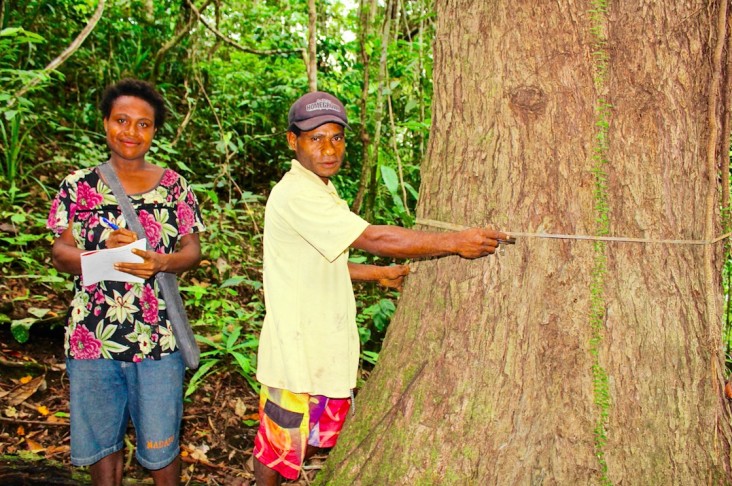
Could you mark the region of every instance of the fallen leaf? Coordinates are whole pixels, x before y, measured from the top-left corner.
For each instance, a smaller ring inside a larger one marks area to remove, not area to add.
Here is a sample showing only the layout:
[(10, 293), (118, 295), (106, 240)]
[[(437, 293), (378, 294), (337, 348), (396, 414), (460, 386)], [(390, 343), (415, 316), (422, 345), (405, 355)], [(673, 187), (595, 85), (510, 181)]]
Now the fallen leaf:
[(16, 431), (16, 434), (19, 436), (23, 436), (25, 435), (25, 431), (23, 426), (21, 425), (20, 427), (19, 425)]
[(191, 457), (197, 460), (205, 462), (209, 462), (206, 453), (211, 449), (207, 444), (203, 444), (199, 446), (195, 446), (191, 452)]
[(18, 413), (16, 408), (11, 406), (7, 407), (4, 411), (4, 415), (9, 418), (13, 418), (17, 417)]
[(0, 231), (7, 232), (5, 233), (17, 234), (19, 230), (13, 225), (6, 223), (0, 223)]
[(50, 369), (54, 371), (60, 371), (62, 372), (66, 370), (66, 364), (64, 363), (54, 363), (50, 365)]
[(63, 445), (59, 446), (51, 446), (46, 449), (46, 456), (66, 453), (70, 451), (70, 446), (66, 445)]
[(56, 415), (49, 415), (47, 418), (47, 422), (52, 423), (69, 423), (69, 421), (59, 417)]
[(246, 412), (246, 406), (243, 401), (239, 398), (237, 398), (235, 403), (234, 412), (237, 416), (242, 417), (243, 417)]
[(46, 416), (50, 413), (47, 407), (42, 405), (41, 405), (36, 408), (36, 409), (41, 415)]
[(9, 405), (14, 406), (19, 405), (36, 392), (41, 385), (45, 383), (45, 375), (42, 375), (35, 378), (31, 378), (28, 382), (24, 380), (31, 377), (24, 377), (21, 381), (22, 384), (12, 389), (5, 398)]
[(30, 439), (26, 439), (26, 443), (30, 451), (35, 453), (43, 451), (45, 451), (45, 448), (40, 444)]

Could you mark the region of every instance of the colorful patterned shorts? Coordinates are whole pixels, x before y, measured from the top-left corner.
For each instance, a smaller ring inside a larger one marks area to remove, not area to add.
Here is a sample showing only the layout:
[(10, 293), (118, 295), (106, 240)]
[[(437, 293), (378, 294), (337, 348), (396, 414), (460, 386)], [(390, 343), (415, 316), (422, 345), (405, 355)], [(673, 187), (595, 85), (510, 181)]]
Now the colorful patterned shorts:
[(324, 448), (334, 447), (351, 405), (351, 398), (336, 399), (318, 395), (300, 394), (281, 389), (273, 388), (262, 385), (260, 393), (260, 426), (255, 439), (254, 454), (255, 458), (287, 479), (296, 479), (299, 474), (308, 445)]

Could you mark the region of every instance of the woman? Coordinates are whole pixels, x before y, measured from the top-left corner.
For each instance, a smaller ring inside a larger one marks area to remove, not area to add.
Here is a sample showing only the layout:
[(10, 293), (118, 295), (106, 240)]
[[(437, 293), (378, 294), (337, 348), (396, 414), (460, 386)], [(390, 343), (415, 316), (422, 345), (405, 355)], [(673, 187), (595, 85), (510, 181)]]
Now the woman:
[(180, 273), (195, 267), (201, 259), (199, 232), (204, 229), (196, 199), (187, 182), (176, 172), (148, 163), (145, 158), (157, 130), (164, 122), (166, 112), (164, 99), (151, 85), (143, 81), (126, 79), (107, 88), (100, 106), (111, 156), (109, 161), (136, 211), (147, 236), (149, 251), (132, 250), (145, 261), (141, 263), (118, 263), (116, 269), (143, 278), (145, 283), (103, 281), (85, 287), (81, 275), (80, 254), (85, 251), (119, 247), (137, 240), (136, 234), (129, 230), (114, 195), (97, 168), (78, 170), (65, 178), (50, 211), (48, 226), (56, 235), (51, 256), (56, 269), (74, 275), (74, 296), (69, 309), (65, 343), (70, 390), (71, 426), (71, 460), (75, 466), (90, 466), (93, 484), (122, 484), (124, 434), (130, 417), (136, 430), (138, 461), (150, 471), (156, 485), (180, 484), (179, 435), (182, 412), (184, 365), (177, 349), (165, 305), (154, 278), (158, 272)]

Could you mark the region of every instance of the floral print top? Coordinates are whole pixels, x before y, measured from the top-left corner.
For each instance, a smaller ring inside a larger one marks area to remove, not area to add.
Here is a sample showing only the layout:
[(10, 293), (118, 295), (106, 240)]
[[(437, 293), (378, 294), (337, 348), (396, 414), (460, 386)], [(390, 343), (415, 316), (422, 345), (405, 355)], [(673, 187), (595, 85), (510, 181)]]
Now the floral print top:
[[(177, 350), (176, 343), (163, 301), (154, 278), (138, 283), (103, 281), (84, 287), (81, 276), (74, 276), (74, 295), (69, 309), (65, 338), (65, 355), (72, 359), (109, 359), (138, 362), (144, 359), (158, 359)], [(101, 224), (100, 218), (104, 217), (122, 227), (127, 226), (112, 190), (101, 178), (97, 170), (92, 168), (79, 170), (67, 176), (62, 182), (57, 196), (53, 201), (46, 226), (58, 237), (71, 225), (72, 233), (78, 247), (87, 251), (105, 249), (105, 242), (112, 230)], [(129, 196), (147, 236), (149, 249), (162, 253), (173, 253), (180, 237), (205, 230), (197, 201), (186, 180), (173, 170), (166, 169), (156, 187), (145, 193)]]

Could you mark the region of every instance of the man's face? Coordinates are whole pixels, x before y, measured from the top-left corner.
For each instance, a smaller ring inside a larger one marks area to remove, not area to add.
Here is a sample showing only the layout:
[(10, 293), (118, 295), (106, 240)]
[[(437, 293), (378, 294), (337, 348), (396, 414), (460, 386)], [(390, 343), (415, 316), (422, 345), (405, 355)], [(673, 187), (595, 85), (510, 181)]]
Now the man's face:
[(288, 144), (295, 152), (296, 158), (304, 167), (317, 175), (325, 183), (339, 171), (345, 155), (345, 138), (344, 127), (336, 123), (327, 123), (312, 130), (302, 133), (298, 136), (288, 130), (287, 135)]

